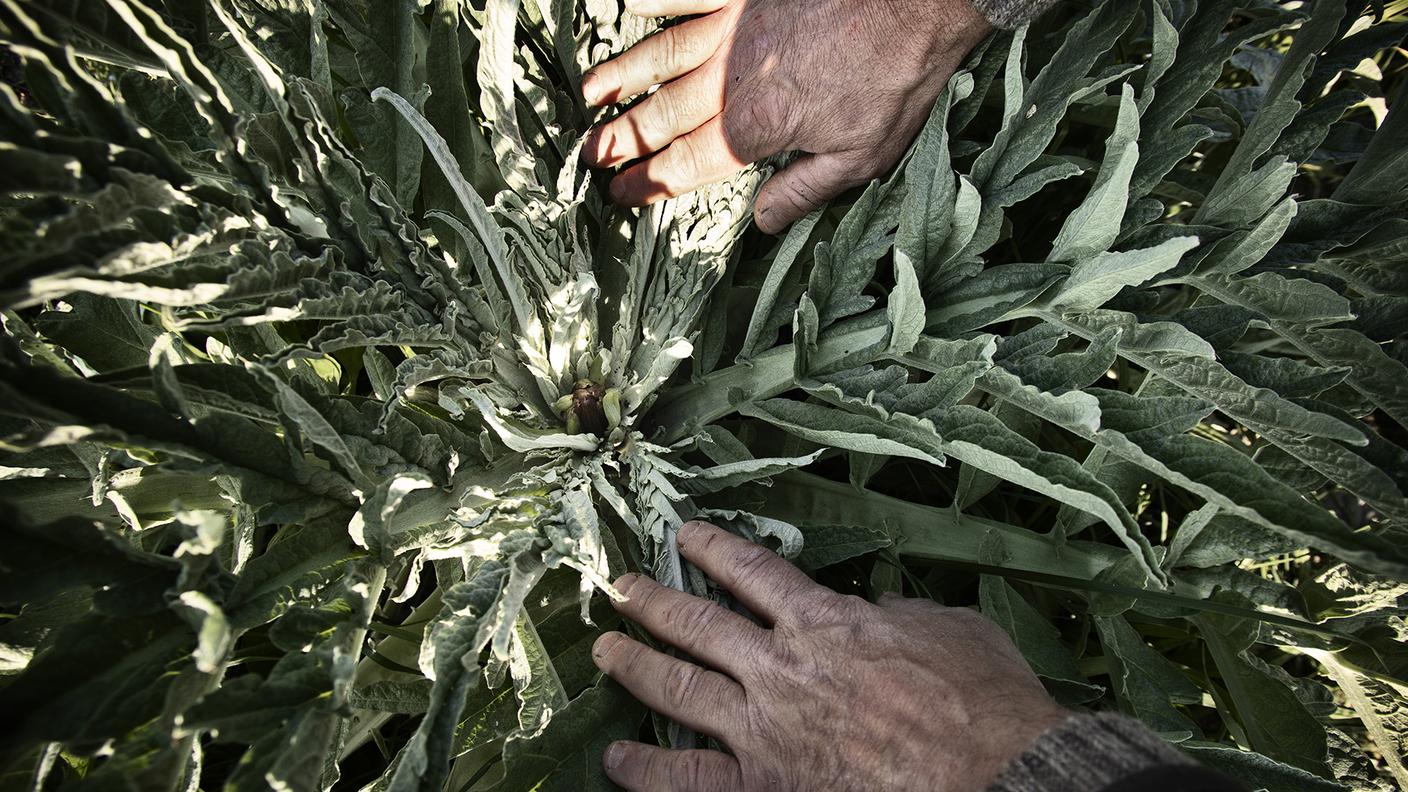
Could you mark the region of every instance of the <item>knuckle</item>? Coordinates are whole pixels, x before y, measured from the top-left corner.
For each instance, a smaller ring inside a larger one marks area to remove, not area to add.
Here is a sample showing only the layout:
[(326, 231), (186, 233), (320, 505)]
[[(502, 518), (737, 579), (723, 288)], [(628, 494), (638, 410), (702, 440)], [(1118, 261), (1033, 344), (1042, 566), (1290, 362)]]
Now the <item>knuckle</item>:
[(676, 623), (685, 641), (692, 646), (698, 645), (704, 638), (716, 621), (718, 606), (706, 600), (698, 600), (690, 602), (679, 607), (672, 620)]
[(693, 117), (695, 100), (688, 91), (678, 90), (661, 90), (650, 97), (642, 108), (649, 120), (642, 132), (643, 136), (652, 148), (658, 149), (668, 143), (689, 126), (689, 119)]
[[(791, 676), (794, 670), (803, 666), (802, 654), (791, 642), (783, 641), (776, 643), (771, 650), (769, 667), (777, 669), (787, 676)], [(784, 633), (789, 629), (785, 626), (780, 626), (777, 631)]]
[(675, 153), (675, 161), (680, 172), (692, 178), (693, 174), (700, 173), (704, 165), (698, 144), (691, 139), (687, 137), (677, 141), (672, 147), (678, 149)]
[(662, 35), (660, 57), (660, 62), (666, 71), (674, 73), (688, 67), (693, 61), (699, 50), (696, 36), (688, 35), (689, 28), (670, 28)]
[(869, 607), (869, 603), (853, 595), (840, 595), (828, 591), (819, 595), (812, 607), (800, 610), (800, 619), (809, 625), (837, 624), (844, 625), (854, 635), (866, 626), (858, 617), (863, 607)]
[(738, 572), (746, 574), (755, 573), (766, 567), (776, 556), (772, 551), (760, 545), (751, 543), (738, 549), (734, 554), (733, 565)]
[(863, 183), (885, 175), (904, 153), (904, 149), (885, 149), (875, 151), (863, 158), (857, 169), (857, 177), (853, 185)]
[(680, 662), (673, 665), (667, 675), (664, 687), (664, 693), (667, 703), (680, 711), (688, 705), (701, 679), (702, 669), (689, 663)]
[(799, 178), (783, 179), (776, 189), (776, 198), (798, 210), (809, 210), (814, 206), (818, 205), (822, 200), (820, 192), (806, 179)]
[(781, 103), (774, 99), (765, 97), (761, 97), (748, 102), (744, 106), (742, 110), (747, 122), (755, 128), (761, 130), (774, 130), (780, 126), (781, 114)]
[(685, 58), (687, 45), (683, 42), (682, 38), (674, 28), (666, 31), (662, 38), (661, 63), (665, 70), (673, 71), (679, 68)]
[(657, 144), (667, 131), (676, 128), (679, 124), (682, 116), (679, 98), (674, 91), (655, 93), (647, 102), (654, 122), (648, 131), (654, 137)]
[(732, 101), (724, 118), (725, 135), (735, 147), (744, 142), (751, 144), (741, 147), (747, 150), (748, 157), (761, 156), (786, 147), (792, 136), (791, 103), (776, 95), (758, 93), (752, 90)]
[(813, 689), (829, 676), (824, 664), (820, 662), (812, 651), (789, 651), (784, 662), (779, 665), (780, 676), (785, 680), (788, 687), (795, 689)]

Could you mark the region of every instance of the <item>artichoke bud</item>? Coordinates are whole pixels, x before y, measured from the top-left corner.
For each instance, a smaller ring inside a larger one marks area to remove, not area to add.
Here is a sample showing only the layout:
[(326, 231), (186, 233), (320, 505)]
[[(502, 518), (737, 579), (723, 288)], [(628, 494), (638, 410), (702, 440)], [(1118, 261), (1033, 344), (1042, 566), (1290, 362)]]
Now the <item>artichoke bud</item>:
[(565, 414), (571, 407), (573, 403), (573, 393), (568, 393), (557, 400), (553, 405), (553, 410), (560, 416)]
[(614, 429), (621, 424), (621, 391), (617, 388), (608, 388), (602, 398), (602, 406), (608, 428)]
[(608, 429), (608, 423), (603, 404), (603, 398), (606, 388), (586, 379), (577, 381), (570, 396), (571, 401), (566, 418), (569, 433), (585, 432), (604, 437)]

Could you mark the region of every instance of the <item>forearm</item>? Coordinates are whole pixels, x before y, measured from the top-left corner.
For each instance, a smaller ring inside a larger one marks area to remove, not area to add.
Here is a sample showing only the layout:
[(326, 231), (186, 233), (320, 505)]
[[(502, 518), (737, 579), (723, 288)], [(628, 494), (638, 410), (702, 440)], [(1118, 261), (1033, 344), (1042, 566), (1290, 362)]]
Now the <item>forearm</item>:
[(1022, 754), (1007, 765), (986, 792), (1240, 792), (1241, 788), (1232, 781), (1202, 767), (1170, 746), (1134, 720), (1120, 715), (1073, 715), (1043, 734)]
[(972, 0), (973, 7), (986, 17), (990, 23), (999, 28), (1015, 28), (1029, 21), (1055, 4), (1056, 0)]

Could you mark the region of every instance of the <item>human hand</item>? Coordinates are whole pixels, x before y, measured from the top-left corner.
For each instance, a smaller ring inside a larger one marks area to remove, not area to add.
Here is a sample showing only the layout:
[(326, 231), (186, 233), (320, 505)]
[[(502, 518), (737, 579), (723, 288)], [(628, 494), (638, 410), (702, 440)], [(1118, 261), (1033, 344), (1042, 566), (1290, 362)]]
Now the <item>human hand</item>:
[(658, 638), (682, 650), (709, 668), (660, 653), (616, 631), (603, 634), (592, 648), (596, 664), (651, 708), (726, 745), (732, 754), (706, 750), (673, 750), (631, 742), (612, 743), (602, 761), (609, 777), (629, 790), (656, 792), (732, 792), (802, 790), (981, 790), (1041, 733), (1067, 715), (1047, 694), (1005, 633), (975, 611), (895, 596), (883, 598), (878, 606), (822, 587), (772, 551), (704, 523), (692, 522), (679, 531), (680, 552), (773, 627), (766, 629), (723, 607), (630, 573), (615, 584), (630, 599), (615, 606)]
[(591, 71), (581, 83), (585, 101), (591, 105), (611, 104), (645, 92), (654, 84), (666, 83), (643, 103), (590, 133), (581, 152), (586, 164), (608, 168), (647, 156), (612, 179), (610, 193), (618, 203), (639, 207), (726, 178), (755, 160), (791, 149), (809, 152), (767, 182), (757, 197), (754, 217), (759, 228), (773, 234), (841, 192), (884, 173), (899, 159), (926, 119), (935, 100), (960, 61), (992, 28), (967, 0), (625, 0), (628, 12), (653, 17), (704, 14), (657, 34)]

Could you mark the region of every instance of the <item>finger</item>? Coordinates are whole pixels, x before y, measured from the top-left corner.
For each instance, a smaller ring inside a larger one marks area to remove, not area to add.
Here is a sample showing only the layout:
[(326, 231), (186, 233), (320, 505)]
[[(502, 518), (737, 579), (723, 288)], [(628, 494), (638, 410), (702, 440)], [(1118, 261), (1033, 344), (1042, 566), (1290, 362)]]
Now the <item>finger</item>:
[(682, 526), (676, 538), (680, 553), (728, 590), (754, 613), (774, 623), (786, 621), (798, 613), (815, 607), (834, 594), (813, 582), (799, 569), (766, 547), (754, 543), (709, 524), (695, 521)]
[(724, 90), (721, 61), (711, 62), (664, 86), (628, 112), (591, 132), (581, 151), (584, 159), (592, 167), (612, 167), (663, 149), (677, 138), (696, 129), (718, 114), (723, 108)]
[(728, 21), (721, 15), (710, 15), (670, 27), (639, 43), (614, 59), (599, 65), (582, 78), (583, 99), (590, 105), (598, 106), (616, 102), (644, 92), (652, 86), (674, 79), (696, 68), (707, 61), (720, 46)]
[(710, 13), (727, 6), (726, 0), (625, 0), (625, 8), (631, 14), (643, 17), (657, 17), (680, 16)]
[(870, 177), (867, 170), (857, 166), (853, 159), (839, 154), (818, 154), (803, 156), (767, 181), (760, 190), (755, 202), (754, 213), (756, 226), (765, 233), (777, 234), (808, 213), (848, 189), (868, 181)]
[(599, 668), (618, 682), (650, 708), (691, 728), (719, 737), (728, 734), (740, 723), (744, 697), (742, 686), (724, 675), (658, 652), (618, 632), (608, 632), (599, 637), (593, 647), (593, 658)]
[(719, 114), (694, 131), (677, 139), (664, 150), (645, 161), (623, 171), (613, 179), (610, 189), (613, 200), (624, 206), (642, 206), (689, 192), (701, 186), (722, 180), (741, 170), (763, 153), (750, 156), (744, 152), (735, 150), (725, 135), (722, 118)]
[(620, 741), (611, 744), (603, 756), (603, 766), (610, 780), (632, 792), (733, 792), (742, 788), (741, 769), (736, 759), (718, 751), (702, 750), (672, 750), (635, 742)]
[(737, 676), (755, 652), (750, 650), (761, 645), (768, 638), (763, 630), (743, 617), (712, 602), (663, 586), (647, 577), (631, 574), (617, 581), (615, 587), (629, 598), (624, 602), (612, 602), (618, 611), (645, 627), (651, 634), (687, 652), (710, 666), (721, 669)]

